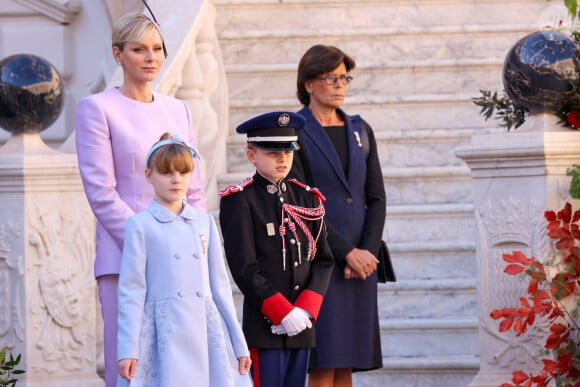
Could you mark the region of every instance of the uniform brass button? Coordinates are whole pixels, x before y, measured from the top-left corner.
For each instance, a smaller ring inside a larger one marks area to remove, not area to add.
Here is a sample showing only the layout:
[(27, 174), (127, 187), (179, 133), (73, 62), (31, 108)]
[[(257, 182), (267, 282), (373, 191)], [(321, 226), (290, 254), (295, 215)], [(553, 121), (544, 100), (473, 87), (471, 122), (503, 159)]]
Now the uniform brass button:
[(351, 204), (353, 203), (353, 199), (351, 198), (347, 198), (346, 201), (347, 204)]
[(294, 288), (294, 290), (298, 291), (300, 288), (299, 284), (298, 286), (297, 284)]
[(298, 266), (298, 262), (294, 262), (294, 266), (297, 267)]
[(296, 241), (293, 237), (291, 240), (290, 238), (290, 243), (293, 245), (297, 244), (296, 243)]

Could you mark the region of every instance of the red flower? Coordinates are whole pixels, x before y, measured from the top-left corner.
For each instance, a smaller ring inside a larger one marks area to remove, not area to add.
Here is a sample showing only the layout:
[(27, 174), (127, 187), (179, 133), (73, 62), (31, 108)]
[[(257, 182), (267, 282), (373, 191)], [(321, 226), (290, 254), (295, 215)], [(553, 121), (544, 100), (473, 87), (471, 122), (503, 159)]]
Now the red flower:
[(578, 110), (571, 110), (568, 114), (566, 119), (569, 124), (573, 127), (576, 128), (580, 128), (580, 111)]

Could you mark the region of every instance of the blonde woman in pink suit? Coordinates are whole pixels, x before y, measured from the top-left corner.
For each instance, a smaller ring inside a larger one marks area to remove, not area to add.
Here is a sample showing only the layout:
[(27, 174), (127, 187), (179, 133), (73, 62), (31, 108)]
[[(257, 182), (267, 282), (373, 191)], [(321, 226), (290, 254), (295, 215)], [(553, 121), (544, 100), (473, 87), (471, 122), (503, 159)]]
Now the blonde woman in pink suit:
[[(145, 157), (150, 146), (165, 132), (172, 132), (194, 144), (190, 110), (186, 104), (176, 99), (152, 91), (151, 84), (158, 74), (163, 63), (165, 49), (158, 23), (141, 14), (132, 14), (121, 18), (112, 31), (112, 50), (115, 61), (123, 68), (124, 81), (121, 86), (82, 99), (76, 108), (76, 145), (80, 171), (86, 195), (97, 221), (96, 240), (96, 254), (94, 270), (98, 285), (104, 329), (105, 375), (107, 387), (115, 386), (117, 371), (117, 293), (124, 234), (127, 221), (130, 216), (147, 208), (154, 196), (153, 190), (144, 177)], [(187, 202), (196, 208), (206, 211), (206, 200), (197, 164), (186, 197)]]

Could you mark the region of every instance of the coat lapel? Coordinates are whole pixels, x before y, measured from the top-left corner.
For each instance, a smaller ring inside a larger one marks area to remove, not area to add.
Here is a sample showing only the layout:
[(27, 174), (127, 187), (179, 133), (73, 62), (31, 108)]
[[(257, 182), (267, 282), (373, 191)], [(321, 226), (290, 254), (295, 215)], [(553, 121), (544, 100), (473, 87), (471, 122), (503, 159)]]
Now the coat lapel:
[(360, 154), (362, 151), (364, 155), (364, 149), (362, 145), (362, 135), (361, 131), (364, 130), (360, 122), (360, 119), (357, 120), (353, 117), (345, 114), (341, 112), (346, 124), (349, 163), (347, 181), (352, 184), (361, 166), (361, 161), (366, 161), (366, 157), (361, 157)]
[[(324, 159), (329, 163), (338, 180), (344, 185), (346, 189), (350, 191), (349, 185), (343, 170), (337, 153), (331, 141), (323, 127), (320, 124), (313, 116), (310, 110), (306, 107), (305, 107), (297, 113), (301, 114), (306, 119), (307, 123), (303, 131), (303, 134), (316, 149), (311, 149), (309, 152), (309, 157), (311, 163), (315, 161), (314, 152), (318, 152), (319, 155), (322, 155), (321, 160)], [(351, 147), (349, 138), (349, 154)]]

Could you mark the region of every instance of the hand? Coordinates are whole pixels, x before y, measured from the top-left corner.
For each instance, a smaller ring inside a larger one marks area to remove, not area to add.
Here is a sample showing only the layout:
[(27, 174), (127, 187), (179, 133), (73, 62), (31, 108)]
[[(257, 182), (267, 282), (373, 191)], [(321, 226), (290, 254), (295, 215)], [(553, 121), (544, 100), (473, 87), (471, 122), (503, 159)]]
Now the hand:
[(310, 321), (309, 314), (307, 311), (299, 307), (294, 307), (290, 313), (280, 322), (289, 337), (294, 336), (298, 334), (304, 330), (312, 327), (312, 322)]
[(239, 371), (241, 375), (243, 375), (248, 372), (250, 371), (250, 369), (252, 362), (250, 357), (249, 356), (246, 356), (238, 358), (239, 366)]
[(355, 248), (347, 254), (345, 258), (348, 264), (351, 268), (360, 278), (365, 279), (372, 274), (372, 272), (376, 270), (378, 262), (379, 262), (375, 256), (367, 250)]
[(123, 378), (129, 381), (134, 377), (137, 361), (137, 359), (135, 359), (125, 358), (118, 361), (118, 367), (119, 375)]
[(271, 328), (272, 333), (275, 334), (280, 335), (287, 334), (287, 333), (282, 324), (278, 324), (280, 325), (272, 325)]
[(344, 277), (347, 279), (360, 278), (360, 276), (347, 264), (346, 264), (343, 271), (344, 273)]

